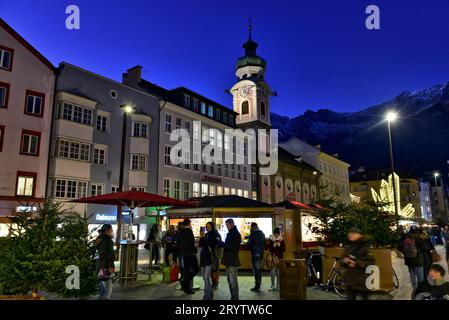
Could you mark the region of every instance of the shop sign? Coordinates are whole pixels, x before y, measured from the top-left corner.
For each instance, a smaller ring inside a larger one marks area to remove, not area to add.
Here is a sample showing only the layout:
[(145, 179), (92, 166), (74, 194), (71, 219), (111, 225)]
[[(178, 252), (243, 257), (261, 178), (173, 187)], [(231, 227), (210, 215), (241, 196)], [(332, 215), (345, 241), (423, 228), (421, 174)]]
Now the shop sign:
[(222, 179), (217, 177), (207, 176), (201, 176), (201, 182), (208, 182), (217, 184), (221, 184), (222, 183)]
[(96, 216), (96, 221), (112, 222), (116, 222), (117, 219), (116, 215), (110, 215), (97, 213)]

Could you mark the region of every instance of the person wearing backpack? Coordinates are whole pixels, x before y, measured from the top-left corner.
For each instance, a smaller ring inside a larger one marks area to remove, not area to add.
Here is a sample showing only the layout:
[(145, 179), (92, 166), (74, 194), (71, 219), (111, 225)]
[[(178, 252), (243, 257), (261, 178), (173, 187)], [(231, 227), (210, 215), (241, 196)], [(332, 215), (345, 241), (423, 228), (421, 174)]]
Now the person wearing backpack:
[(405, 261), (405, 265), (407, 265), (410, 273), (411, 281), (414, 292), (416, 291), (418, 284), (424, 280), (424, 254), (426, 247), (424, 241), (420, 236), (418, 227), (414, 226), (411, 226), (409, 231), (400, 241), (398, 246), (398, 250), (404, 254)]

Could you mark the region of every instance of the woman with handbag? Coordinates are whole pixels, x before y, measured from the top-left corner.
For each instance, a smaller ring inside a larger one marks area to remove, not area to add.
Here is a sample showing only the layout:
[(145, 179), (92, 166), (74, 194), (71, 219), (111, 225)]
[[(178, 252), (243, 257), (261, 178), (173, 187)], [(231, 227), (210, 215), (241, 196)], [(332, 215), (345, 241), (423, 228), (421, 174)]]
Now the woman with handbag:
[(217, 248), (220, 244), (221, 237), (215, 228), (215, 224), (212, 222), (208, 222), (206, 225), (207, 232), (202, 243), (203, 245), (200, 255), (200, 265), (205, 286), (204, 287), (204, 293), (203, 300), (212, 300), (214, 295), (213, 292), (213, 288), (211, 279), (212, 273), (218, 270), (219, 260), (216, 253)]
[(115, 271), (114, 261), (115, 257), (113, 239), (113, 232), (111, 224), (104, 224), (99, 231), (99, 235), (97, 239), (98, 261), (98, 276), (100, 284), (100, 291), (98, 299), (101, 300), (109, 300), (112, 292), (112, 276)]
[(283, 255), (285, 251), (285, 243), (283, 237), (280, 233), (280, 228), (275, 228), (272, 236), (271, 234), (270, 239), (269, 252), (270, 256), (268, 259), (268, 264), (271, 265), (270, 276), (271, 274), (271, 287), (268, 291), (280, 291), (279, 274), (279, 270), (278, 268), (280, 259), (283, 259)]

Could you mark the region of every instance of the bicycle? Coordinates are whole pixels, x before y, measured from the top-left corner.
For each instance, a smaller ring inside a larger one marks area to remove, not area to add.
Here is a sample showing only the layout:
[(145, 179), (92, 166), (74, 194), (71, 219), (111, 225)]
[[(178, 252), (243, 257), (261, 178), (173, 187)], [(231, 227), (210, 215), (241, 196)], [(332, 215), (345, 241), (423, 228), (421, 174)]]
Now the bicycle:
[[(343, 278), (344, 267), (337, 267), (338, 261), (342, 258), (338, 257), (332, 257), (334, 260), (334, 262), (327, 278), (326, 284), (321, 283), (321, 279), (313, 264), (313, 257), (318, 256), (322, 257), (326, 257), (325, 255), (318, 253), (313, 253), (312, 251), (308, 250), (309, 255), (308, 259), (307, 268), (307, 283), (314, 281), (313, 285), (315, 285), (324, 291), (328, 292), (332, 290), (339, 296), (346, 299), (345, 293), (345, 286)], [(399, 280), (395, 271), (392, 269), (393, 284), (393, 288), (395, 289), (399, 288)]]

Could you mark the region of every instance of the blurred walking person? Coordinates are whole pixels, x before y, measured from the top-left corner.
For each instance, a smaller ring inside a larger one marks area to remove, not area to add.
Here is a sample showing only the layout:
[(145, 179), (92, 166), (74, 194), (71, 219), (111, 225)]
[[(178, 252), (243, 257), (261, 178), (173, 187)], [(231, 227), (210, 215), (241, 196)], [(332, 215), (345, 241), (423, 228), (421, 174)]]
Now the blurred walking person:
[(202, 247), (200, 255), (200, 265), (205, 286), (204, 287), (204, 293), (203, 300), (212, 300), (214, 295), (213, 292), (212, 280), (211, 278), (213, 270), (218, 269), (219, 262), (216, 254), (217, 248), (220, 244), (221, 238), (217, 231), (213, 222), (207, 222), (206, 227), (207, 233), (205, 233), (204, 239), (202, 242)]

